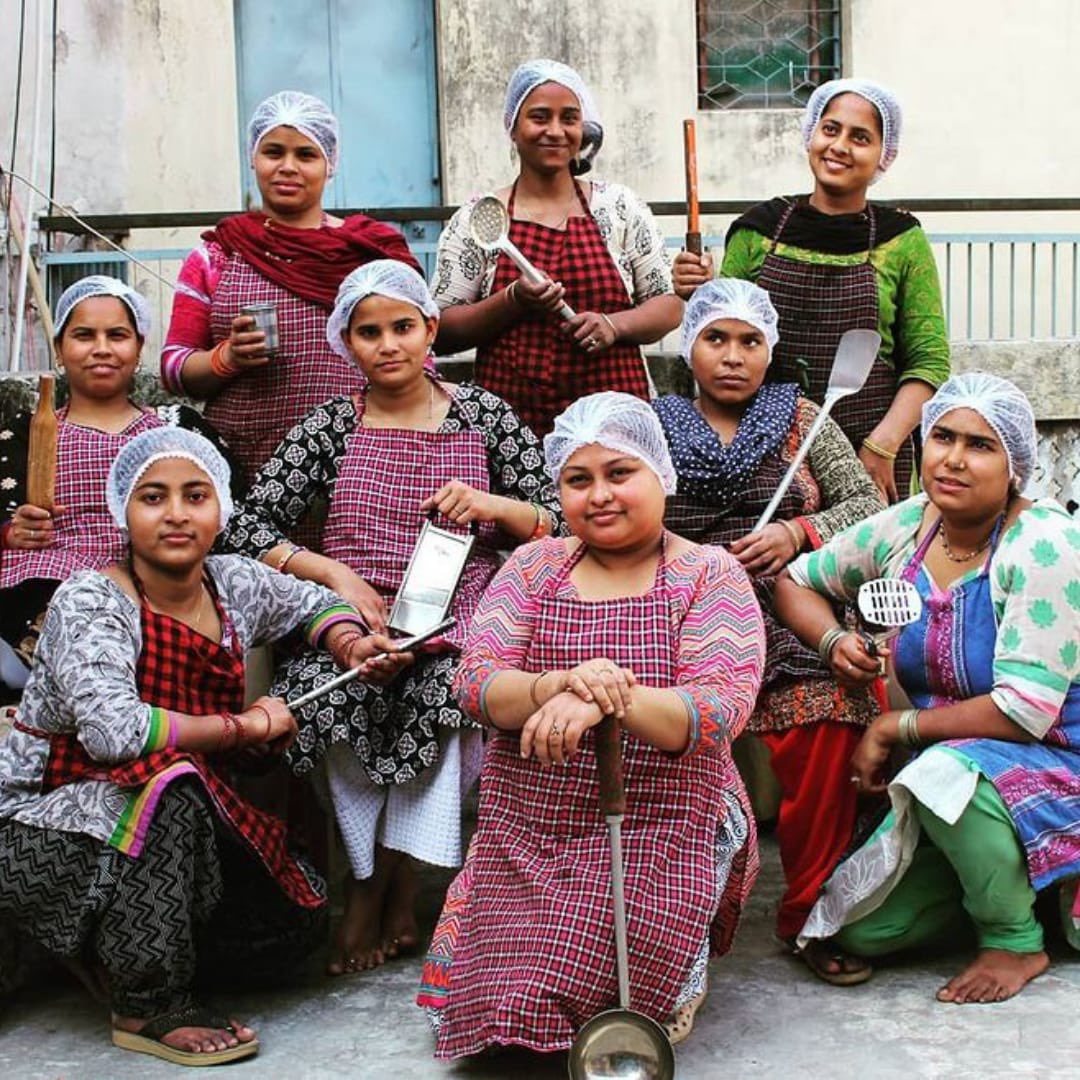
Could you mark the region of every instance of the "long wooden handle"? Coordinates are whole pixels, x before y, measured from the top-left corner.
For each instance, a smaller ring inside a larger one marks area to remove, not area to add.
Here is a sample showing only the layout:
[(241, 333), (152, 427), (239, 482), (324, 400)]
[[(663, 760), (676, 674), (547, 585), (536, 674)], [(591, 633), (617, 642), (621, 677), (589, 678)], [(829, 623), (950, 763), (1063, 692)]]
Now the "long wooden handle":
[(595, 751), (596, 755), (601, 808), (605, 816), (621, 815), (625, 812), (626, 802), (621, 745), (621, 728), (614, 716), (609, 715), (603, 718), (595, 729)]
[(683, 125), (684, 157), (687, 215), (686, 250), (691, 253), (700, 255), (702, 251), (702, 241), (700, 227), (696, 143), (696, 128), (694, 119), (684, 119)]
[(39, 377), (39, 400), (31, 419), (29, 439), (27, 478), (27, 500), (29, 504), (53, 512), (55, 508), (55, 491), (57, 460), (57, 425), (54, 394), (55, 378), (51, 373), (42, 373)]

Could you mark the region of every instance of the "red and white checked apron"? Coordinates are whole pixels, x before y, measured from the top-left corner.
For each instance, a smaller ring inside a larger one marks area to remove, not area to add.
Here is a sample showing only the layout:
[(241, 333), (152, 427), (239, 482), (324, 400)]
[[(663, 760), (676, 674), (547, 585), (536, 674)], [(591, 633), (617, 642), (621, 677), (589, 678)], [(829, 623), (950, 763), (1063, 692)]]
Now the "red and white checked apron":
[[(861, 263), (841, 265), (811, 263), (778, 255), (776, 249), (785, 227), (797, 205), (793, 201), (781, 216), (756, 283), (767, 291), (779, 315), (779, 339), (769, 371), (770, 381), (799, 383), (812, 400), (822, 405), (840, 337), (850, 328), (879, 329), (879, 300), (877, 274), (870, 260), (876, 242), (876, 221), (871, 204), (867, 204), (868, 232), (867, 259)], [(878, 356), (861, 391), (840, 401), (831, 413), (857, 451), (891, 406), (898, 387), (896, 371)], [(914, 459), (911, 439), (905, 442), (893, 468), (901, 498), (909, 489)]]
[[(545, 768), (520, 756), (518, 732), (492, 735), (481, 778), (481, 821), (466, 865), (473, 875), (449, 974), (449, 993), (438, 1036), (437, 1057), (474, 1054), (492, 1043), (513, 1043), (544, 1051), (569, 1048), (578, 1029), (595, 1014), (618, 1004), (608, 832), (600, 807), (592, 733), (586, 733), (580, 751), (566, 766)], [(710, 930), (715, 950), (728, 948), (752, 876), (737, 855), (718, 909), (716, 836), (724, 809), (720, 790), (736, 790), (752, 824), (749, 804), (727, 750), (676, 758), (624, 733), (622, 738), (627, 805), (623, 834), (632, 1008), (661, 1021), (669, 1016), (694, 958)], [(677, 641), (662, 561), (652, 589), (643, 596), (591, 602), (578, 599), (565, 583), (585, 551), (583, 545), (544, 595), (523, 670), (565, 669), (602, 656), (631, 669), (644, 686), (672, 686), (675, 680)]]
[[(649, 400), (649, 383), (639, 346), (620, 342), (595, 356), (587, 353), (565, 334), (559, 316), (546, 313), (525, 314), (493, 343), (476, 349), (475, 382), (503, 398), (539, 437), (551, 431), (554, 417), (579, 397), (605, 390), (621, 391)], [(578, 183), (574, 184), (584, 216), (569, 216), (564, 230), (513, 218), (516, 183), (510, 193), (508, 207), (511, 218), (509, 237), (534, 266), (565, 286), (565, 300), (576, 313), (588, 311), (611, 314), (635, 306), (594, 219)], [(521, 275), (515, 264), (504, 254), (498, 254), (492, 292), (503, 289)]]
[(107, 508), (105, 494), (107, 477), (114, 459), (124, 445), (143, 431), (162, 426), (163, 422), (154, 412), (144, 412), (121, 432), (111, 433), (67, 422), (67, 408), (58, 413), (57, 460), (55, 500), (66, 512), (57, 516), (54, 523), (54, 544), (46, 549), (30, 551), (12, 549), (4, 551), (0, 566), (0, 588), (11, 588), (33, 578), (62, 581), (81, 569), (99, 569), (124, 559), (126, 552), (126, 537), (116, 526)]
[(357, 392), (365, 382), (356, 365), (332, 352), (325, 339), (328, 312), (317, 304), (303, 299), (263, 277), (236, 253), (229, 257), (213, 296), (210, 327), (215, 344), (229, 337), (232, 320), (248, 304), (270, 302), (276, 305), (279, 330), (279, 351), (266, 365), (244, 372), (229, 380), (206, 405), (205, 416), (223, 436), (246, 472), (247, 484), (271, 455), (287, 432), (316, 406), (333, 397)]
[[(446, 483), (455, 479), (487, 493), (491, 486), (484, 434), (474, 430), (451, 432), (363, 427), (364, 394), (356, 395), (358, 421), (340, 464), (324, 532), (323, 552), (347, 565), (391, 603), (403, 579), (415, 544), (426, 518), (419, 506)], [(469, 623), (482, 594), (499, 566), (495, 526), (487, 522), (478, 526), (476, 539), (450, 609), (458, 624), (442, 640), (460, 651)], [(470, 528), (439, 516), (434, 523), (446, 530), (467, 535)]]

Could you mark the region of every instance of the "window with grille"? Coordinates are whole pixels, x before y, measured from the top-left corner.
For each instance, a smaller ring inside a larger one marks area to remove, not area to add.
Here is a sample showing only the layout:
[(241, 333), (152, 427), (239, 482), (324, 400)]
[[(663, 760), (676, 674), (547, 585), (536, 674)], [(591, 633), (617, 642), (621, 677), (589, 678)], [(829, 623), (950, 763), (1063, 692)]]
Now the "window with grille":
[(816, 86), (840, 75), (840, 0), (819, 3), (812, 0), (697, 0), (699, 109), (775, 108), (802, 107)]

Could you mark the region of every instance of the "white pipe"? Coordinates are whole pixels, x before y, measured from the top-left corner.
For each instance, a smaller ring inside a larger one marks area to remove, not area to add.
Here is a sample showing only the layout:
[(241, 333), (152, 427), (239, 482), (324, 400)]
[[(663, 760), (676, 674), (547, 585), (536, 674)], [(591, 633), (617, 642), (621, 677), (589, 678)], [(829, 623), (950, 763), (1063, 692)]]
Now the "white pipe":
[[(8, 360), (9, 370), (19, 370), (25, 321), (25, 307), (29, 268), (31, 231), (33, 227), (33, 190), (27, 197), (23, 234), (24, 238), (19, 265), (17, 295), (15, 309), (15, 336), (11, 354)], [(35, 77), (35, 101), (31, 148), (30, 177), (35, 183), (37, 178), (41, 127), (41, 113), (43, 101), (43, 81), (46, 45), (46, 0), (37, 0), (37, 47)]]

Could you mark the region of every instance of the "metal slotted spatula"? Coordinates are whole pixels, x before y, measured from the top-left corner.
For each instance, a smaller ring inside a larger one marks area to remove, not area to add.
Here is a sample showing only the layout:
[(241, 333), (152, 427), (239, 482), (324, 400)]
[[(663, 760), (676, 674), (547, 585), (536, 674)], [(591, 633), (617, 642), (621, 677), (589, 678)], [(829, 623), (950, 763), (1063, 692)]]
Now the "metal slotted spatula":
[(863, 636), (869, 654), (876, 657), (879, 645), (895, 631), (918, 620), (922, 612), (922, 599), (914, 585), (907, 581), (896, 578), (880, 578), (863, 583), (858, 590), (857, 605), (860, 616), (864, 624), (871, 633)]
[(865, 329), (850, 329), (843, 334), (838, 344), (825, 395), (819, 414), (795, 456), (775, 494), (755, 525), (753, 531), (759, 531), (771, 520), (803, 461), (824, 425), (832, 409), (838, 401), (859, 391), (865, 382), (880, 349), (881, 337), (876, 331)]
[[(475, 243), (486, 251), (502, 251), (512, 260), (526, 278), (534, 284), (540, 284), (548, 280), (522, 253), (509, 238), (509, 215), (505, 206), (495, 196), (484, 196), (475, 204), (470, 214), (469, 223), (470, 234)], [(575, 318), (575, 312), (564, 301), (559, 308), (559, 315), (566, 321)]]

